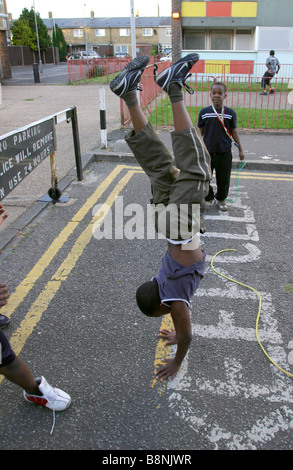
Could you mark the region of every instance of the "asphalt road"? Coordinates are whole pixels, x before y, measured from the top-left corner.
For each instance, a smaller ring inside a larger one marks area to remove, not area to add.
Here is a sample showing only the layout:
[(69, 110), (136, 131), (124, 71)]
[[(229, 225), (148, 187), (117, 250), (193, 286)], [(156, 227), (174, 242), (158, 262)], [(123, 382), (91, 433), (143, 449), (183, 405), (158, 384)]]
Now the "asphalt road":
[[(57, 65), (51, 64), (39, 64), (38, 71), (39, 84), (64, 84), (68, 83), (68, 73), (67, 62), (61, 62)], [(17, 85), (32, 85), (38, 83), (34, 74), (33, 65), (26, 66), (20, 66), (12, 67), (12, 77), (9, 79), (3, 80), (3, 85), (10, 85), (8, 86)]]
[[(156, 274), (166, 248), (164, 240), (146, 239), (147, 221), (146, 205), (150, 196), (149, 183), (132, 158), (124, 157), (123, 131), (112, 132), (109, 144), (109, 161), (97, 158), (85, 169), (83, 182), (74, 178), (62, 195), (70, 197), (67, 203), (48, 204), (3, 250), (0, 256), (1, 279), (9, 285), (11, 295), (9, 305), (0, 311), (12, 319), (6, 333), (15, 350), (29, 366), (35, 376), (44, 375), (50, 384), (65, 389), (72, 397), (72, 406), (66, 411), (57, 415), (52, 435), (53, 412), (23, 401), (21, 389), (6, 380), (1, 380), (0, 450), (100, 450), (101, 459), (123, 450), (126, 456), (141, 455), (135, 466), (146, 463), (145, 454), (135, 454), (139, 449), (152, 456), (161, 451), (168, 455), (181, 452), (192, 455), (192, 464), (196, 463), (193, 450), (292, 450), (293, 397), (292, 378), (282, 371), (293, 374), (292, 341), (292, 172), (283, 172), (281, 163), (291, 163), (291, 136), (243, 135), (248, 161), (239, 182), (232, 176), (229, 214), (220, 214), (215, 206), (206, 214), (207, 232), (200, 238), (208, 257), (206, 275), (192, 301), (193, 343), (175, 381), (164, 384), (154, 382), (154, 373), (164, 357), (174, 354), (156, 337), (161, 326), (170, 326), (169, 320), (146, 318), (137, 310), (134, 291), (140, 283)], [(18, 82), (16, 87), (3, 85), (4, 108), (11, 119), (6, 121), (7, 131), (28, 123), (28, 117), (51, 114), (78, 98), (81, 144), (85, 152), (98, 143), (99, 137), (88, 134), (98, 125), (93, 118), (95, 111), (93, 104), (94, 88), (73, 88), (36, 85), (28, 88)], [(103, 225), (93, 223), (93, 208), (106, 201), (111, 210)], [(39, 186), (32, 196), (31, 203), (48, 190), (42, 179), (33, 172)], [(256, 338), (256, 323), (260, 297), (262, 302), (259, 330), (259, 339), (269, 357), (265, 355)], [(16, 196), (22, 203), (32, 186), (24, 182)], [(117, 122), (119, 105), (115, 102), (108, 115), (111, 123)], [(226, 249), (214, 259), (215, 270), (243, 284), (237, 284), (215, 272), (210, 265), (215, 254)], [(83, 108), (80, 89), (88, 99)], [(271, 161), (271, 166), (256, 166)]]
[[(262, 297), (259, 337), (269, 355), (280, 366), (293, 374), (293, 365), (290, 358), (292, 343), (292, 294), (288, 288), (292, 283), (292, 174), (248, 172), (240, 179), (238, 199), (232, 203), (228, 214), (220, 214), (215, 207), (206, 215), (208, 232), (200, 239), (208, 256), (206, 275), (193, 299), (191, 313), (194, 336), (192, 346), (176, 379), (166, 385), (154, 383), (154, 372), (163, 355), (173, 354), (158, 341), (157, 335), (162, 319), (145, 318), (138, 310), (135, 303), (135, 291), (138, 284), (156, 274), (165, 248), (165, 240), (148, 240), (140, 230), (149, 192), (148, 180), (136, 165), (122, 168), (116, 164), (101, 162), (91, 164), (82, 182), (75, 182), (66, 190), (71, 202), (49, 207), (18, 241), (1, 255), (1, 272), (12, 293), (10, 306), (6, 313), (11, 315), (11, 324), (6, 330), (14, 346), (36, 375), (43, 374), (49, 382), (67, 391), (72, 397), (72, 406), (66, 411), (57, 415), (54, 430), (51, 436), (52, 412), (24, 402), (18, 388), (6, 381), (1, 382), (0, 449), (101, 450), (101, 458), (109, 451), (124, 450), (130, 456), (134, 450), (190, 453), (194, 450), (292, 450), (293, 392), (292, 379), (275, 367), (262, 351), (255, 337), (255, 327), (258, 310), (258, 296), (253, 291), (219, 276), (210, 266), (211, 258), (224, 248), (238, 250), (219, 254), (213, 264), (221, 273), (256, 289)], [(114, 216), (93, 234), (92, 211), (95, 205), (107, 201)], [(123, 217), (118, 226), (113, 196), (118, 198)], [(231, 186), (230, 199), (237, 197), (234, 177)]]

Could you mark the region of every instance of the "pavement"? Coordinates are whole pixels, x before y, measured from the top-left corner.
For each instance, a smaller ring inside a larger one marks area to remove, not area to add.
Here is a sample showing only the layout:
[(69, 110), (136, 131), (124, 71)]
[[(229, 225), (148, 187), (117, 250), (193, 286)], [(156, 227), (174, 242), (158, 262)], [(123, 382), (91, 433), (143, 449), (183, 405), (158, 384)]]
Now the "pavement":
[[(40, 200), (50, 187), (50, 166), (47, 158), (2, 201), (10, 216), (1, 227), (1, 270), (11, 293), (9, 304), (0, 311), (12, 320), (4, 332), (35, 375), (44, 374), (48, 382), (72, 395), (72, 404), (68, 410), (57, 415), (53, 433), (49, 434), (54, 422), (51, 411), (26, 403), (18, 388), (5, 379), (1, 385), (0, 449), (20, 450), (108, 450), (100, 456), (111, 457), (117, 451), (142, 450), (148, 453), (171, 450), (175, 457), (178, 450), (247, 450), (292, 449), (293, 397), (293, 382), (270, 364), (255, 339), (256, 295), (218, 275), (209, 266), (214, 254), (218, 253), (216, 264), (222, 273), (255, 288), (262, 295), (263, 306), (259, 333), (272, 358), (285, 369), (293, 367), (292, 346), (292, 272), (292, 137), (286, 133), (244, 132), (240, 134), (247, 160), (237, 199), (228, 214), (220, 214), (216, 206), (207, 213), (207, 232), (201, 237), (207, 256), (207, 273), (192, 303), (193, 345), (178, 376), (166, 385), (154, 382), (154, 371), (167, 352), (157, 337), (159, 329), (171, 327), (160, 319), (150, 319), (139, 313), (135, 301), (136, 286), (155, 274), (165, 247), (165, 241), (140, 238), (140, 229), (144, 219), (138, 209), (145, 206), (149, 183), (143, 172), (116, 163), (135, 163), (124, 141), (126, 130), (120, 126), (120, 102), (105, 86), (108, 145), (102, 149), (100, 130), (99, 105), (99, 85), (70, 86), (60, 83), (60, 67), (51, 67), (36, 85), (31, 77), (22, 85), (22, 70), (14, 71), (14, 85), (2, 85), (1, 130), (5, 133), (74, 105), (77, 109), (84, 179), (77, 183), (71, 128), (65, 121), (56, 125), (58, 186), (70, 202), (54, 204)], [(99, 232), (113, 227), (105, 221), (104, 227), (92, 225), (94, 208), (105, 201), (113, 208), (115, 233), (99, 238)], [(161, 129), (158, 133), (170, 149), (169, 129)], [(234, 253), (218, 254), (224, 249), (236, 249)], [(234, 150), (234, 168), (239, 164)]]
[[(119, 162), (134, 162), (134, 157), (124, 140), (124, 136), (130, 130), (120, 125), (120, 102), (107, 85), (68, 85), (67, 64), (58, 65), (43, 65), (39, 83), (34, 83), (33, 70), (31, 66), (12, 68), (12, 78), (2, 81), (1, 92), (2, 98), (0, 106), (1, 120), (1, 135), (5, 134), (76, 105), (83, 171), (94, 161)], [(1, 202), (9, 214), (7, 222), (0, 227), (0, 251), (4, 248), (53, 201), (42, 201), (51, 186), (51, 171), (48, 157)], [(245, 170), (293, 172), (292, 133), (285, 131), (251, 130), (247, 131), (239, 129), (240, 137), (247, 161)], [(76, 167), (71, 127), (66, 122), (56, 126), (57, 147), (56, 151), (58, 187), (61, 193), (76, 179)], [(107, 145), (102, 144), (100, 124), (100, 90), (104, 90), (105, 96), (107, 131)], [(172, 153), (169, 129), (158, 129), (159, 136)], [(233, 152), (233, 168), (237, 169), (239, 162), (236, 148)]]

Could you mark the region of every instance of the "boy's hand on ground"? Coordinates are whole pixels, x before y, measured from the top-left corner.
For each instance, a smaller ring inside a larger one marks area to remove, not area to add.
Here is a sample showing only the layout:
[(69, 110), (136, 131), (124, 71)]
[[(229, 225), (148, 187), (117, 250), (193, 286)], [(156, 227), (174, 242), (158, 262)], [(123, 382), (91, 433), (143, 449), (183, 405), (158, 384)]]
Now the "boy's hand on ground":
[(8, 216), (8, 214), (5, 214), (5, 210), (2, 204), (0, 204), (0, 225)]
[(168, 379), (169, 377), (172, 380), (178, 371), (180, 367), (176, 364), (174, 359), (167, 359), (163, 361), (167, 364), (159, 370), (156, 374), (156, 379), (162, 381), (162, 382)]
[(177, 344), (176, 332), (173, 330), (162, 329), (158, 335), (161, 338), (167, 340), (167, 342), (165, 343), (165, 347), (166, 346), (174, 344)]

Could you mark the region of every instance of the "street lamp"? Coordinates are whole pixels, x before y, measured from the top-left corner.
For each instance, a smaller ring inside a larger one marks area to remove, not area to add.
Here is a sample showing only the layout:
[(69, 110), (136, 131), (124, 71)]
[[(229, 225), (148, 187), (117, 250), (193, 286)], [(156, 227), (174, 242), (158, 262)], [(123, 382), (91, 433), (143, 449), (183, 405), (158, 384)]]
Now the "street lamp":
[(132, 53), (132, 58), (133, 60), (136, 56), (136, 36), (135, 25), (134, 6), (134, 0), (130, 0), (130, 4), (131, 16), (130, 21), (131, 19), (131, 35)]
[(36, 15), (35, 4), (34, 0), (33, 1), (34, 14), (36, 30), (37, 38), (37, 42), (39, 58), (40, 71), (41, 73), (43, 72), (42, 67), (42, 63), (40, 51), (39, 39), (38, 32), (37, 20)]
[(85, 49), (87, 52), (87, 34), (86, 23), (85, 10), (86, 4), (84, 4), (84, 16), (85, 32)]

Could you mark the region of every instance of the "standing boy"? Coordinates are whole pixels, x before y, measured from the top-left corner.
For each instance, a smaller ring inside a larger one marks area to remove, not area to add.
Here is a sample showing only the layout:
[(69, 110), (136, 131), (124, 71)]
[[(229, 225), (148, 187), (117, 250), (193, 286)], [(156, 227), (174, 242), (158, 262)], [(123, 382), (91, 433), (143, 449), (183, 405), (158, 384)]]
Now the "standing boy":
[[(175, 327), (175, 331), (162, 331), (160, 337), (167, 338), (167, 344), (178, 344), (175, 358), (166, 360), (166, 365), (159, 370), (156, 377), (162, 381), (176, 374), (189, 348), (192, 336), (192, 332), (189, 309), (191, 297), (196, 290), (204, 273), (205, 257), (196, 234), (200, 231), (199, 216), (199, 205), (207, 193), (210, 177), (210, 157), (199, 133), (193, 126), (183, 101), (182, 86), (187, 87), (185, 81), (192, 66), (200, 57), (196, 54), (190, 54), (163, 71), (155, 79), (157, 84), (168, 93), (172, 106), (175, 130), (171, 134), (176, 167), (174, 165), (174, 159), (160, 139), (138, 104), (137, 95), (138, 83), (149, 60), (149, 56), (139, 56), (132, 60), (110, 84), (111, 90), (125, 101), (130, 113), (134, 130), (126, 137), (126, 141), (141, 166), (150, 179), (152, 194), (152, 205), (156, 212), (158, 208), (156, 229), (167, 237), (167, 251), (162, 259), (162, 264), (158, 274), (150, 281), (143, 284), (137, 289), (136, 298), (140, 310), (146, 315), (156, 317), (170, 313)], [(168, 209), (172, 207), (179, 208), (182, 204), (188, 209), (184, 215), (183, 231), (181, 225), (178, 235), (173, 236), (172, 231), (178, 227), (178, 212)], [(195, 204), (198, 209), (198, 221), (192, 218), (192, 208)]]
[(244, 156), (237, 130), (237, 119), (235, 111), (230, 108), (224, 106), (224, 101), (227, 95), (225, 83), (219, 82), (215, 82), (211, 88), (210, 94), (212, 105), (202, 109), (199, 114), (198, 125), (200, 131), (211, 157), (211, 171), (215, 169), (216, 177), (217, 191), (215, 195), (211, 185), (210, 185), (208, 194), (205, 199), (207, 205), (213, 205), (216, 199), (218, 206), (221, 211), (227, 211), (228, 207), (225, 201), (228, 195), (230, 183), (230, 175), (232, 167), (232, 156), (231, 147), (234, 141), (238, 148), (240, 161), (244, 159)]

